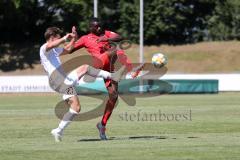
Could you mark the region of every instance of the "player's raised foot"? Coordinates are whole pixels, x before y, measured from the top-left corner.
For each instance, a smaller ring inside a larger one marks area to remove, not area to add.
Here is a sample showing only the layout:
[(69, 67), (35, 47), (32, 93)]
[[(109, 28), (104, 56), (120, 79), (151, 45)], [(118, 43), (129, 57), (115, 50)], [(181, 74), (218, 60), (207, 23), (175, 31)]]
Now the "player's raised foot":
[(55, 130), (54, 128), (51, 132), (51, 133), (53, 136), (55, 140), (55, 142), (61, 142), (62, 140), (62, 133), (58, 131), (60, 130), (57, 128)]
[(143, 63), (141, 64), (135, 68), (133, 70), (131, 73), (132, 78), (136, 78), (143, 69), (145, 65), (145, 63)]
[(122, 76), (123, 76), (125, 69), (126, 71), (126, 66), (122, 66), (117, 72), (113, 73), (112, 74), (112, 80), (117, 81), (115, 82), (119, 82), (120, 81)]
[(99, 136), (101, 140), (107, 140), (107, 139), (105, 132), (106, 130), (105, 126), (102, 125), (100, 121), (99, 124), (98, 122), (96, 126), (99, 132)]

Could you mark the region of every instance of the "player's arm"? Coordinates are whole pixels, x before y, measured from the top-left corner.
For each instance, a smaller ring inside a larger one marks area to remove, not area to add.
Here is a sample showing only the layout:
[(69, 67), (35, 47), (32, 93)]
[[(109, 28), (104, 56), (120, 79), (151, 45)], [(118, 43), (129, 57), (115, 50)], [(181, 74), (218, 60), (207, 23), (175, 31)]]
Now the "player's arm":
[(74, 47), (75, 42), (77, 38), (77, 35), (73, 33), (70, 33), (71, 39), (69, 43), (64, 46), (63, 51), (61, 54), (61, 55), (70, 54), (71, 54)]
[(46, 46), (46, 51), (48, 51), (54, 48), (59, 46), (61, 44), (67, 41), (67, 39), (68, 39), (73, 35), (69, 34), (66, 34), (65, 36), (61, 38), (51, 42), (48, 42)]
[[(73, 45), (73, 47), (71, 51), (71, 53), (72, 53), (84, 47), (85, 45), (84, 41), (85, 43), (84, 39), (86, 39), (84, 37), (86, 36), (83, 36), (81, 37), (77, 40), (75, 42)], [(72, 29), (72, 34), (74, 34), (76, 40), (78, 37), (78, 34), (75, 26), (73, 26)]]
[(75, 40), (73, 37), (70, 42), (68, 44), (64, 46), (63, 51), (61, 54), (61, 56), (64, 55), (73, 53), (70, 51), (72, 51), (75, 41)]
[(73, 48), (71, 51), (71, 53), (72, 53), (84, 47), (85, 47), (85, 40), (83, 39), (85, 39), (83, 35), (82, 37), (80, 37), (75, 43), (74, 41)]

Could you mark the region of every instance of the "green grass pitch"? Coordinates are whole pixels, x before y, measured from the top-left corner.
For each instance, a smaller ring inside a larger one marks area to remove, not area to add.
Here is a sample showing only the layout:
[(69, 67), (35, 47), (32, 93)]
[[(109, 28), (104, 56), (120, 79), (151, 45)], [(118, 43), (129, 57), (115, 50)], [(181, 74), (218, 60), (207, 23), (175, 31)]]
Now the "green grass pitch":
[[(55, 143), (50, 133), (51, 129), (56, 127), (59, 121), (54, 114), (54, 107), (61, 98), (59, 95), (13, 95), (9, 94), (0, 96), (0, 160), (65, 160), (69, 159), (110, 160), (120, 160), (124, 159), (131, 160), (154, 160), (158, 159), (171, 160), (240, 160), (240, 93), (222, 93), (211, 95), (166, 95), (148, 98), (138, 98), (136, 106), (129, 107), (121, 100), (114, 112), (108, 125), (107, 130), (109, 141), (98, 141), (98, 133), (95, 127), (100, 118), (87, 121), (77, 122), (73, 122), (66, 131), (62, 143)], [(97, 106), (101, 101), (92, 98), (81, 96), (80, 101), (82, 105), (82, 112), (85, 112)], [(166, 116), (164, 120), (163, 113)]]

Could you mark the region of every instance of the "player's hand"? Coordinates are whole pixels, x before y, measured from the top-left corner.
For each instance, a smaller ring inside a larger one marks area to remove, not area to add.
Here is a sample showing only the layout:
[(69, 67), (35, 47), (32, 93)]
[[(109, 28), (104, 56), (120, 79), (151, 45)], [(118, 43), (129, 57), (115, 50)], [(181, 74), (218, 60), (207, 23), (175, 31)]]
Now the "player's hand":
[(78, 37), (77, 31), (75, 26), (73, 26), (72, 29), (72, 34), (74, 34), (74, 37), (72, 38), (75, 38), (75, 41)]
[(69, 39), (73, 38), (74, 36), (74, 34), (72, 33), (68, 33), (67, 35), (66, 33), (66, 38)]
[(77, 33), (76, 28), (74, 25), (72, 28), (72, 32), (73, 34)]
[(108, 42), (108, 38), (106, 36), (102, 36), (98, 38), (100, 39), (97, 40), (97, 43), (102, 42)]
[(76, 36), (72, 33), (68, 33), (63, 37), (66, 42), (70, 40)]

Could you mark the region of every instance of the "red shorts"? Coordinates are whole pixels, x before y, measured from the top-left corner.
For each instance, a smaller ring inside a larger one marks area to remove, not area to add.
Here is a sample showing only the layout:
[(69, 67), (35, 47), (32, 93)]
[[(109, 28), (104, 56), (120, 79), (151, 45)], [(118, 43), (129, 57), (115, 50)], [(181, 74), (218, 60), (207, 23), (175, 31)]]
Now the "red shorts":
[(110, 62), (110, 60), (107, 54), (105, 53), (102, 54), (96, 57), (94, 57), (94, 62), (93, 64), (95, 68), (97, 68), (107, 71), (111, 72), (109, 71), (114, 71), (113, 63), (112, 65)]
[[(104, 54), (99, 55), (101, 56), (95, 57), (94, 63), (94, 67), (110, 72), (114, 71), (114, 64), (112, 64), (107, 54), (108, 53), (102, 53)], [(111, 85), (111, 80), (108, 79), (103, 81), (105, 81), (105, 86), (107, 87)]]

